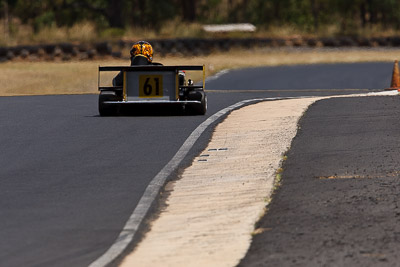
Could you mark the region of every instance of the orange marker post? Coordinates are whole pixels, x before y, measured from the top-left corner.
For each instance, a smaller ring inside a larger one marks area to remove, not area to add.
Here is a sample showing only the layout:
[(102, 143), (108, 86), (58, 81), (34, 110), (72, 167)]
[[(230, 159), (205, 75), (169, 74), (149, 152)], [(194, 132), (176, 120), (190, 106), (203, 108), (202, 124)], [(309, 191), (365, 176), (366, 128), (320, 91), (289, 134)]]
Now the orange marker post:
[(385, 90), (399, 90), (400, 88), (400, 78), (399, 69), (398, 60), (395, 60), (393, 70), (391, 83), (390, 88), (386, 88)]

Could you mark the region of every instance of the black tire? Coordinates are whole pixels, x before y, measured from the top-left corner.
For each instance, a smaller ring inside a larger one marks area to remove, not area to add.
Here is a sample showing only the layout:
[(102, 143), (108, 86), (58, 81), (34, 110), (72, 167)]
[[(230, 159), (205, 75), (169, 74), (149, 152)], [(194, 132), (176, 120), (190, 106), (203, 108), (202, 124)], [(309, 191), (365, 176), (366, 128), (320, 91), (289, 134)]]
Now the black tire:
[(99, 96), (98, 104), (98, 108), (100, 116), (117, 116), (119, 113), (119, 105), (117, 104), (113, 104), (105, 103), (103, 102), (110, 101), (121, 101), (121, 97), (117, 96), (114, 94), (107, 93), (101, 92)]
[(204, 91), (192, 91), (188, 93), (188, 100), (197, 101), (201, 102), (199, 103), (194, 103), (188, 104), (186, 108), (189, 115), (205, 115), (207, 111), (207, 97)]

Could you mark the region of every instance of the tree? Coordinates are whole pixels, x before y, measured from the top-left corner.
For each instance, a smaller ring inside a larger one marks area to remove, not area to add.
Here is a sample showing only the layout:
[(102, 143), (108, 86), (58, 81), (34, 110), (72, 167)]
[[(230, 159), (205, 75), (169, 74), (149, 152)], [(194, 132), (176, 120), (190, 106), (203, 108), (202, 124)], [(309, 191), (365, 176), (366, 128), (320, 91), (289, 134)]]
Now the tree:
[(124, 5), (123, 0), (108, 0), (108, 8), (106, 12), (106, 16), (108, 20), (110, 27), (117, 28), (123, 28), (125, 27), (125, 23), (123, 17), (123, 9)]
[(183, 16), (182, 16), (184, 21), (190, 22), (194, 22), (196, 19), (196, 9), (197, 5), (196, 4), (196, 0), (181, 0), (181, 1)]

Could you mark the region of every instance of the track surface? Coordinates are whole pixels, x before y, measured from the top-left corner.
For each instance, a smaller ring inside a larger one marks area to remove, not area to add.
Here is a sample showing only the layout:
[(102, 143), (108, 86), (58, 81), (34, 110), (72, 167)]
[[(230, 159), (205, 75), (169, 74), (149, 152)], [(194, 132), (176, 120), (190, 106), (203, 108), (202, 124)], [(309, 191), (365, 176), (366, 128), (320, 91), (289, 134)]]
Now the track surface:
[(286, 162), (283, 166), (282, 185), (276, 192), (265, 216), (256, 226), (265, 232), (253, 237), (253, 242), (249, 251), (239, 266), (398, 266), (400, 258), (398, 252), (400, 248), (400, 207), (399, 193), (400, 153), (399, 145), (400, 131), (399, 112), (400, 98), (396, 96), (390, 97), (337, 98), (318, 102), (310, 108), (300, 123), (301, 129), (294, 140)]
[[(0, 218), (0, 266), (86, 266), (101, 255), (112, 244), (135, 207), (148, 183), (171, 158), (194, 129), (209, 116), (225, 107), (242, 100), (262, 97), (343, 94), (356, 93), (361, 91), (330, 91), (331, 88), (339, 89), (356, 88), (363, 89), (384, 88), (390, 80), (392, 64), (376, 63), (346, 64), (265, 68), (229, 72), (207, 83), (207, 88), (215, 90), (226, 89), (234, 91), (221, 93), (209, 93), (209, 110), (207, 116), (167, 116), (102, 118), (97, 116), (97, 96), (92, 95), (76, 96), (54, 96), (6, 97), (0, 98), (0, 166)], [(210, 133), (201, 138), (187, 157), (187, 163), (203, 147)], [(275, 91), (245, 92), (246, 89)]]

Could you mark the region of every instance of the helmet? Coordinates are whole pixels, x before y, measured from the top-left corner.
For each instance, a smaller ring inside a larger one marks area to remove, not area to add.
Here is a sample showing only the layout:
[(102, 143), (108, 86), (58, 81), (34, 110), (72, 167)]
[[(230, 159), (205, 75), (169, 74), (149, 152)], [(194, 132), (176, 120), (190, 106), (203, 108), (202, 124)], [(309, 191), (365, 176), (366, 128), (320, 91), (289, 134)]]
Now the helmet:
[(138, 55), (143, 56), (147, 58), (149, 62), (152, 62), (153, 54), (153, 49), (149, 42), (144, 41), (140, 41), (133, 44), (133, 45), (130, 51), (131, 58), (132, 57), (134, 57)]

